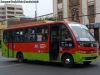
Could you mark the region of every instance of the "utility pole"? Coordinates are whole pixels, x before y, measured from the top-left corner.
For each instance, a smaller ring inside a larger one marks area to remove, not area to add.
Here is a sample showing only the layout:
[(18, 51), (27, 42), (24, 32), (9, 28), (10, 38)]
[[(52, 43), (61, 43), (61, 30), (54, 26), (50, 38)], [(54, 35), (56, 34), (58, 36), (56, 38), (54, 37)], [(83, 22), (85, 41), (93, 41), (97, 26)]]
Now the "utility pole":
[[(35, 9), (36, 7), (35, 14), (35, 19), (37, 22), (37, 2), (35, 2)], [(35, 0), (35, 1), (36, 1), (37, 0)]]

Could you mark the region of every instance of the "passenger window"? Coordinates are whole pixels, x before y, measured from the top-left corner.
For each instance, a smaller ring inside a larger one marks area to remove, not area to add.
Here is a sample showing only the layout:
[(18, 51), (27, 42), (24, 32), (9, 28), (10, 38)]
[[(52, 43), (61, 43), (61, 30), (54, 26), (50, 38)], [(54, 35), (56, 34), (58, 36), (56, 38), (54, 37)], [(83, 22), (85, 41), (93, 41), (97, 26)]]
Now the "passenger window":
[(31, 41), (29, 42), (35, 41), (36, 36), (35, 35), (35, 28), (28, 28), (26, 29), (25, 30), (25, 41), (29, 41), (27, 42)]
[(48, 37), (48, 26), (45, 26), (41, 27), (37, 27), (37, 41), (47, 41)]
[(18, 28), (17, 30), (15, 30), (14, 38), (14, 42), (19, 42), (20, 41), (19, 36), (20, 36), (20, 32)]
[(24, 29), (18, 29), (16, 30), (15, 31), (14, 38), (14, 42), (23, 42), (24, 40)]
[(20, 29), (19, 32), (19, 40), (20, 42), (24, 42), (24, 29)]

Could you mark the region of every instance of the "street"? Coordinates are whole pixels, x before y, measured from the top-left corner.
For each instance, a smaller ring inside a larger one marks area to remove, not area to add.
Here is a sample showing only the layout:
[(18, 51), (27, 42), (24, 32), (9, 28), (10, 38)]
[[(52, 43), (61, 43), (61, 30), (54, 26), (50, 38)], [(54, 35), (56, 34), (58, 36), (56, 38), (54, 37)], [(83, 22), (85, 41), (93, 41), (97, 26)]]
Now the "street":
[(60, 63), (55, 63), (41, 62), (29, 61), (26, 63), (18, 63), (16, 59), (6, 58), (1, 56), (1, 50), (0, 52), (0, 75), (100, 75), (100, 58), (98, 61), (94, 62), (90, 65), (88, 66), (84, 66), (81, 62), (80, 64), (76, 64), (74, 68), (66, 68)]

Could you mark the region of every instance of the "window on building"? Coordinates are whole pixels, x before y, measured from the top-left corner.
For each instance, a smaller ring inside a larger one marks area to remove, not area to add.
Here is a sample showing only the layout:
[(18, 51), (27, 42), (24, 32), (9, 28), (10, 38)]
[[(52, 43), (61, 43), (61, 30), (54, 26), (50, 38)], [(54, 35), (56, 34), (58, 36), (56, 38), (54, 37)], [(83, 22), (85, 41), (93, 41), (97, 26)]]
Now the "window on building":
[(6, 12), (9, 14), (14, 14), (14, 12), (8, 11)]
[(73, 5), (79, 4), (79, 0), (73, 0)]
[(73, 0), (69, 0), (69, 5), (73, 5), (73, 1), (72, 3)]
[(44, 26), (42, 27), (37, 27), (37, 35), (36, 33), (37, 37), (37, 41), (47, 41), (48, 37), (48, 26)]
[(4, 8), (0, 8), (0, 10), (4, 10)]
[(14, 7), (7, 7), (7, 10), (14, 10)]
[(58, 13), (58, 19), (61, 20), (63, 19), (63, 13), (64, 12), (60, 11)]
[(71, 5), (71, 6), (79, 4), (79, 0), (69, 0), (69, 5)]
[[(79, 11), (76, 11), (76, 20), (79, 20)], [(83, 14), (82, 13), (82, 15), (83, 15)]]
[(88, 6), (89, 10), (88, 9), (90, 17), (91, 18), (93, 18), (95, 15), (94, 9), (94, 5), (90, 5)]
[(21, 12), (16, 12), (16, 14), (24, 14)]
[(18, 10), (22, 10), (22, 8), (15, 8)]
[(62, 0), (58, 0), (58, 4), (63, 2), (62, 1)]
[(6, 16), (9, 18), (14, 18), (14, 16)]

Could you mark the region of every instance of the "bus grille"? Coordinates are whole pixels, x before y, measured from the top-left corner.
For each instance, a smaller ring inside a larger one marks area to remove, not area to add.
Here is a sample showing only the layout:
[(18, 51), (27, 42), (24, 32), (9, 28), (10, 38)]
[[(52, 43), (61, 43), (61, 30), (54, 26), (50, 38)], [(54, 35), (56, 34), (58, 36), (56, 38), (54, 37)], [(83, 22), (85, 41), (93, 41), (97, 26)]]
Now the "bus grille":
[(97, 56), (95, 57), (85, 57), (85, 60), (93, 60), (97, 58)]

